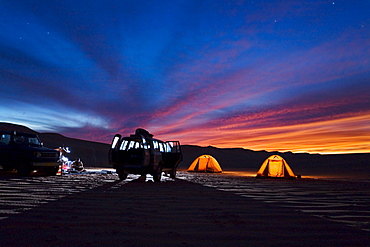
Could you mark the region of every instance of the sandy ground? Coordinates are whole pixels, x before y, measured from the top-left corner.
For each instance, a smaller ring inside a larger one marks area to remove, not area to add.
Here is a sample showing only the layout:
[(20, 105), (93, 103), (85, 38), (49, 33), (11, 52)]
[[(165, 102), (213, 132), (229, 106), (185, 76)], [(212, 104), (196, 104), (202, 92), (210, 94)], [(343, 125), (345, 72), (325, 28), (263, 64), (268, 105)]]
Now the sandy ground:
[(138, 180), (127, 182), (111, 182), (90, 190), (72, 194), (1, 221), (0, 240), (0, 246), (162, 246), (370, 246), (368, 232), (363, 231), (287, 208), (281, 207), (207, 187), (198, 184), (176, 179), (158, 183), (146, 182)]

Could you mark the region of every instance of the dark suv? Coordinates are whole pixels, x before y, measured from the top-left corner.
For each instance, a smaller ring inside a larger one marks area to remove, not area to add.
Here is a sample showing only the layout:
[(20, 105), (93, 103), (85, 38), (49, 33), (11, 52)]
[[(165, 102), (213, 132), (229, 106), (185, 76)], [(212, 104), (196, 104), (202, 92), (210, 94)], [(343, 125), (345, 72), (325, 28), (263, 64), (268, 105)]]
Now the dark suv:
[(116, 134), (113, 139), (109, 153), (109, 162), (115, 169), (121, 180), (126, 179), (128, 174), (137, 174), (141, 175), (152, 174), (154, 182), (158, 182), (161, 180), (162, 172), (169, 174), (171, 178), (175, 178), (178, 164), (182, 161), (182, 154), (179, 141), (166, 141), (166, 142), (153, 138), (153, 135), (143, 129), (137, 129), (134, 135), (130, 135), (129, 137), (123, 137), (119, 134)]
[(57, 162), (59, 158), (59, 152), (55, 150), (44, 147), (38, 136), (34, 134), (23, 133), (14, 131), (0, 131), (0, 164), (3, 168), (3, 170), (11, 170), (16, 169), (19, 175), (25, 176), (30, 174), (34, 170), (44, 170), (47, 175), (57, 175), (59, 165)]

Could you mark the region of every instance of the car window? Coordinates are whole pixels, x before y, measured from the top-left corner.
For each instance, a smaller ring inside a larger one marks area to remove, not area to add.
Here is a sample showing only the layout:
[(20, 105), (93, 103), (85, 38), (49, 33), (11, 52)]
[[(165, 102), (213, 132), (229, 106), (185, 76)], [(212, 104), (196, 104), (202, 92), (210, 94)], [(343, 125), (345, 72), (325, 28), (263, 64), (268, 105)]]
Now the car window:
[(168, 141), (167, 143), (166, 141), (167, 148), (167, 152), (176, 153), (180, 153), (180, 146), (179, 142), (175, 141)]
[(15, 143), (25, 143), (25, 137), (23, 136), (14, 136), (13, 138)]
[(126, 150), (126, 149), (128, 142), (127, 140), (123, 140), (120, 147), (120, 150)]
[(140, 142), (135, 141), (131, 140), (127, 146), (127, 150), (126, 148), (127, 151), (131, 149), (137, 149), (142, 148), (142, 146)]
[(164, 143), (159, 142), (159, 148), (160, 152), (165, 152), (164, 145)]
[(8, 145), (10, 141), (10, 134), (1, 134), (0, 140), (0, 144), (3, 144)]
[(111, 146), (112, 149), (115, 149), (118, 142), (120, 138), (121, 137), (115, 136)]
[(29, 145), (30, 144), (37, 145), (41, 145), (41, 144), (38, 138), (36, 137), (29, 137), (28, 140)]
[(171, 152), (172, 147), (171, 147), (170, 143), (165, 143), (166, 151), (164, 152)]
[(159, 150), (159, 146), (157, 141), (153, 140), (153, 147), (155, 150)]

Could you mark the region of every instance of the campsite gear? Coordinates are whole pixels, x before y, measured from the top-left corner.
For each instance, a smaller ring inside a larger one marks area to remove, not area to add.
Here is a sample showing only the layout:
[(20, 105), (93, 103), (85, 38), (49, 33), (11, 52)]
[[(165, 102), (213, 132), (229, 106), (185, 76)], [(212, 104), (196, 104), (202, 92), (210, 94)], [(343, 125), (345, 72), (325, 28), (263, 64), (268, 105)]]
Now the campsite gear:
[(58, 161), (60, 164), (62, 172), (63, 173), (80, 172), (84, 171), (83, 163), (80, 158), (79, 158), (74, 161), (70, 161), (69, 158), (65, 156), (67, 154), (71, 153), (71, 152), (68, 147), (60, 147), (54, 150), (60, 151), (59, 152), (59, 159)]
[(71, 163), (71, 169), (73, 169), (79, 172), (83, 171), (84, 169), (83, 163), (79, 157), (78, 159), (77, 159)]
[(219, 164), (215, 158), (210, 155), (201, 155), (192, 162), (187, 171), (196, 172), (208, 172), (217, 173), (222, 172), (221, 166)]
[(257, 173), (257, 177), (263, 177), (282, 178), (296, 178), (296, 176), (288, 164), (281, 156), (277, 155), (272, 155), (264, 161)]
[(62, 167), (60, 164), (58, 167), (58, 170), (56, 174), (57, 176), (61, 176), (62, 174)]

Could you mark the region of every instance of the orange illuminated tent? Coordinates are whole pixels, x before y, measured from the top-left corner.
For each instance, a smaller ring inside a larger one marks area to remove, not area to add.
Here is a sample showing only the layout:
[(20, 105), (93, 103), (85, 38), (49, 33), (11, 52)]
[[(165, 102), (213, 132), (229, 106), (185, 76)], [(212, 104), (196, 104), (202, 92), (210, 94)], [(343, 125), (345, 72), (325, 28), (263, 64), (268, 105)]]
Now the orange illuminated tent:
[(296, 176), (285, 160), (280, 156), (278, 155), (272, 155), (264, 161), (257, 173), (257, 177), (265, 177), (284, 178), (295, 178)]
[(215, 158), (209, 155), (201, 155), (192, 162), (187, 171), (196, 172), (208, 172), (217, 173), (222, 172), (222, 170), (219, 164)]

